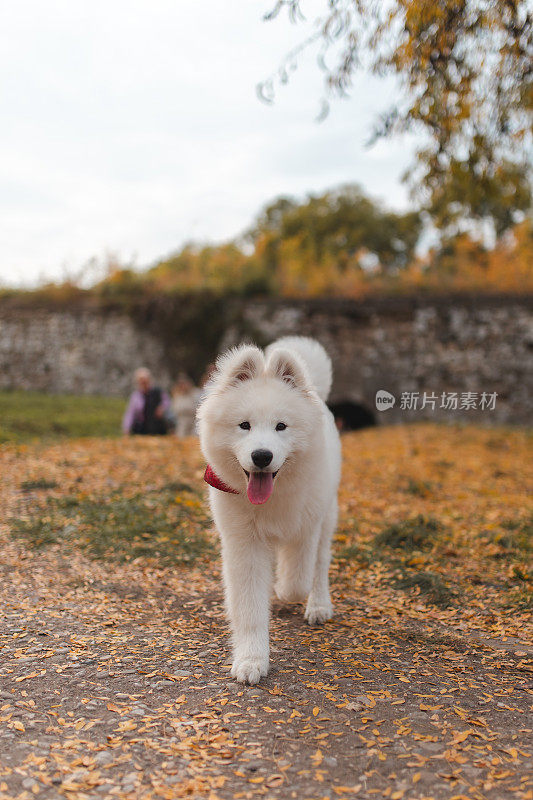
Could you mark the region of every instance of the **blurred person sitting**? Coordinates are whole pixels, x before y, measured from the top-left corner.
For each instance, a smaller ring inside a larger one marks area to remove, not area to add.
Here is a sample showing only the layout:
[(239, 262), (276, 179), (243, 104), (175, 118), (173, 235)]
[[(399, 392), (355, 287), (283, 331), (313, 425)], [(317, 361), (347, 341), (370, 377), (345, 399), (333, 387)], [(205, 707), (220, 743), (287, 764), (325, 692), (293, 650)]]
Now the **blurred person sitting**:
[(169, 397), (161, 388), (153, 385), (151, 371), (144, 366), (135, 371), (134, 376), (137, 389), (132, 392), (122, 423), (123, 434), (165, 435), (168, 431), (168, 423), (166, 417), (166, 413), (170, 405)]
[(172, 390), (172, 410), (177, 420), (175, 432), (177, 436), (181, 438), (195, 434), (195, 424), (196, 410), (200, 400), (201, 392), (187, 375), (181, 374), (178, 379)]

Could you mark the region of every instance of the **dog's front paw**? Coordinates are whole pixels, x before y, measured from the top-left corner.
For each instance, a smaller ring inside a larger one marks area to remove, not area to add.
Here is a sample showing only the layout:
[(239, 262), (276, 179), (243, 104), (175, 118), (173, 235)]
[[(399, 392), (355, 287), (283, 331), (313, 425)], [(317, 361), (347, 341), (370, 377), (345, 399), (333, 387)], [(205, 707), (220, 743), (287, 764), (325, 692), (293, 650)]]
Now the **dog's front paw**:
[(262, 658), (258, 656), (247, 656), (245, 657), (236, 657), (233, 662), (231, 674), (238, 682), (252, 684), (258, 683), (261, 677), (266, 676), (268, 671), (268, 658)]
[(308, 601), (304, 616), (305, 620), (311, 625), (322, 623), (332, 618), (333, 614), (333, 607), (330, 600), (318, 603)]

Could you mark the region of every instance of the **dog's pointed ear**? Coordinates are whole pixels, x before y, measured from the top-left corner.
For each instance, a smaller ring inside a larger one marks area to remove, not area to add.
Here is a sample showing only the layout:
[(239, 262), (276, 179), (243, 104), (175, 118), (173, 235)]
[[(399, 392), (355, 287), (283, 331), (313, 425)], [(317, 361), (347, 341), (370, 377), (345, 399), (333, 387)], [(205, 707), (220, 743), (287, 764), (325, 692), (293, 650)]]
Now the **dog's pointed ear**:
[(230, 386), (237, 386), (242, 383), (258, 376), (264, 371), (265, 362), (262, 351), (258, 348), (252, 345), (242, 345), (228, 351), (219, 357), (217, 361), (217, 368), (214, 377), (214, 383), (217, 388), (226, 388)]
[(290, 386), (307, 394), (311, 392), (311, 385), (306, 372), (305, 366), (300, 358), (290, 351), (281, 349), (274, 349), (270, 354), (267, 364), (267, 374), (268, 374), (285, 382)]

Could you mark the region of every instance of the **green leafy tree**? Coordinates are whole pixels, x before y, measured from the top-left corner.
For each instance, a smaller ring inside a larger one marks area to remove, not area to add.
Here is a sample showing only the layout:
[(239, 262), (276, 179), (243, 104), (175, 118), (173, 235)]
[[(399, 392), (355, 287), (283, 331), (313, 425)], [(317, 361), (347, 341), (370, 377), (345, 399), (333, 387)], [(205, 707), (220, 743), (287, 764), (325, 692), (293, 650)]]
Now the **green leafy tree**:
[(249, 235), (255, 244), (257, 258), (263, 262), (268, 270), (275, 273), (283, 268), (283, 258), (289, 243), (292, 255), (305, 269), (304, 264), (320, 265), (328, 261), (335, 261), (341, 271), (353, 259), (359, 259), (364, 255), (373, 255), (386, 273), (405, 267), (412, 257), (420, 233), (421, 223), (420, 215), (415, 211), (403, 214), (386, 211), (371, 199), (364, 195), (358, 186), (347, 185), (318, 196), (310, 196), (301, 205), (288, 198), (279, 198), (263, 210)]

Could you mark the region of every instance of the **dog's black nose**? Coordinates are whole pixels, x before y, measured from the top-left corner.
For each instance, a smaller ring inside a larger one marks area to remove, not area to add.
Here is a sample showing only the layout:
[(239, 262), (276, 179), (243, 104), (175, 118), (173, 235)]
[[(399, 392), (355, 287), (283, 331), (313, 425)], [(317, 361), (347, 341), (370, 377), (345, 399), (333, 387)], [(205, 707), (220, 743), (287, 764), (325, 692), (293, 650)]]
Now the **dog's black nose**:
[(254, 465), (260, 468), (264, 468), (268, 466), (271, 462), (274, 454), (270, 451), (265, 449), (257, 449), (252, 452), (251, 457)]

